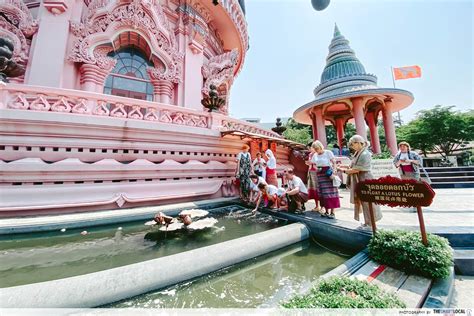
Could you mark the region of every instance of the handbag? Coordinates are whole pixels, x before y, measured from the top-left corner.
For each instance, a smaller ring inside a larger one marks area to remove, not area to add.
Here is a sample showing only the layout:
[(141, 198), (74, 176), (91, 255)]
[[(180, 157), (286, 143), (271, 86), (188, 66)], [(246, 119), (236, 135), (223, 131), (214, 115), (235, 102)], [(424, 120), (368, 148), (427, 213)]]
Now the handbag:
[(332, 176), (333, 172), (332, 168), (328, 168), (325, 173), (325, 175), (329, 177)]

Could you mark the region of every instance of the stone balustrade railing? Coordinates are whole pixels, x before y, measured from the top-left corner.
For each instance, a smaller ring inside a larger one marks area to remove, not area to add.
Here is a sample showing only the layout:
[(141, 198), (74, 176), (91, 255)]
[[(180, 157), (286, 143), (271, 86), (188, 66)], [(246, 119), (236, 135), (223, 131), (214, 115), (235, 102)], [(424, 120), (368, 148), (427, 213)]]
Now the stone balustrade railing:
[(236, 119), (217, 113), (210, 113), (167, 104), (84, 91), (25, 85), (9, 83), (5, 85), (0, 85), (0, 109), (9, 109), (60, 113), (67, 114), (92, 115), (112, 118), (129, 119), (160, 123), (181, 125), (199, 128), (212, 129), (224, 131), (235, 130), (273, 137), (281, 137), (274, 132), (263, 129), (257, 125)]

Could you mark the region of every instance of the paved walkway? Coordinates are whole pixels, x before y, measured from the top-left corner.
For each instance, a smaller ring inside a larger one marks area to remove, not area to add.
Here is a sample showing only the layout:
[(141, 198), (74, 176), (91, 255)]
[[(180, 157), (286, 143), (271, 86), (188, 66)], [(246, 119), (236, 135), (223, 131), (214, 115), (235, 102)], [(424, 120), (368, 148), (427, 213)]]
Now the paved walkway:
[(456, 276), (454, 287), (453, 297), (450, 304), (449, 308), (474, 308), (474, 276)]
[[(423, 208), (424, 219), (428, 232), (430, 227), (435, 228), (451, 228), (470, 231), (474, 234), (474, 189), (469, 188), (467, 189), (435, 189), (436, 195), (431, 206)], [(397, 208), (392, 208), (385, 206), (380, 206), (384, 217), (377, 223), (379, 227), (386, 226), (418, 226), (418, 218), (417, 213), (409, 209)], [(341, 203), (341, 208), (336, 210), (336, 217), (341, 220), (348, 221), (355, 221), (353, 218), (353, 206), (350, 202), (349, 190), (344, 189), (340, 189)], [(312, 200), (306, 204), (307, 211), (314, 208), (314, 203)], [(363, 217), (361, 213), (361, 220), (363, 223)]]

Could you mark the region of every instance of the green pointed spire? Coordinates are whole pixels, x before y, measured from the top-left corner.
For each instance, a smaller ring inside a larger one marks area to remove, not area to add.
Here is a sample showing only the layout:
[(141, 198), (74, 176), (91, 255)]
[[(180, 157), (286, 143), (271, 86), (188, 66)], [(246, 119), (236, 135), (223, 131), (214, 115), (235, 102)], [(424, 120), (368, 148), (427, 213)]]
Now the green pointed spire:
[(337, 23), (335, 23), (334, 33), (334, 37), (341, 36), (340, 30), (338, 28)]

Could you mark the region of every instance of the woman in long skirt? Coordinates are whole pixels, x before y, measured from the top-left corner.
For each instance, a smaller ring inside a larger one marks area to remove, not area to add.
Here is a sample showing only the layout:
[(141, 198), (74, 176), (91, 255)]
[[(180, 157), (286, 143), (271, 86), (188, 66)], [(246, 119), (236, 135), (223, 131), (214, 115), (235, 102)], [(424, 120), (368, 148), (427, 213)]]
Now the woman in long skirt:
[(334, 219), (335, 215), (334, 209), (340, 208), (340, 204), (338, 188), (334, 186), (333, 181), (336, 169), (336, 161), (333, 153), (328, 150), (324, 150), (324, 147), (320, 141), (316, 140), (312, 145), (316, 153), (313, 156), (311, 162), (315, 164), (317, 167), (318, 195), (320, 200), (321, 206), (325, 208), (325, 213), (321, 214), (323, 216)]
[[(371, 221), (369, 207), (368, 203), (360, 201), (355, 191), (358, 182), (374, 178), (371, 172), (371, 154), (368, 150), (369, 143), (360, 135), (353, 135), (349, 141), (349, 145), (355, 152), (349, 169), (341, 169), (343, 172), (348, 174), (348, 181), (347, 185), (350, 189), (350, 201), (354, 206), (354, 219), (359, 221), (361, 212), (363, 212), (364, 220), (363, 227), (371, 227)], [(374, 204), (373, 207), (375, 221), (379, 221), (382, 217), (382, 214), (378, 205)]]
[(307, 179), (308, 199), (314, 199), (315, 203), (315, 208), (312, 210), (318, 212), (320, 211), (319, 205), (318, 207), (319, 201), (318, 189), (317, 174), (317, 168), (315, 164), (311, 162), (312, 158), (316, 153), (315, 149), (311, 146), (313, 144), (309, 145), (310, 151), (310, 153), (308, 159), (306, 163), (309, 167), (308, 172)]
[(249, 145), (244, 145), (241, 152), (237, 155), (237, 163), (236, 178), (238, 178), (240, 182), (240, 196), (244, 201), (248, 200), (251, 186), (251, 182), (249, 177), (252, 172), (251, 157), (249, 151)]
[(266, 155), (268, 159), (266, 163), (267, 167), (266, 168), (266, 180), (267, 184), (273, 185), (277, 187), (278, 187), (278, 183), (276, 169), (277, 165), (276, 164), (276, 159), (274, 156), (273, 152), (269, 149), (268, 148), (265, 152), (265, 156)]

